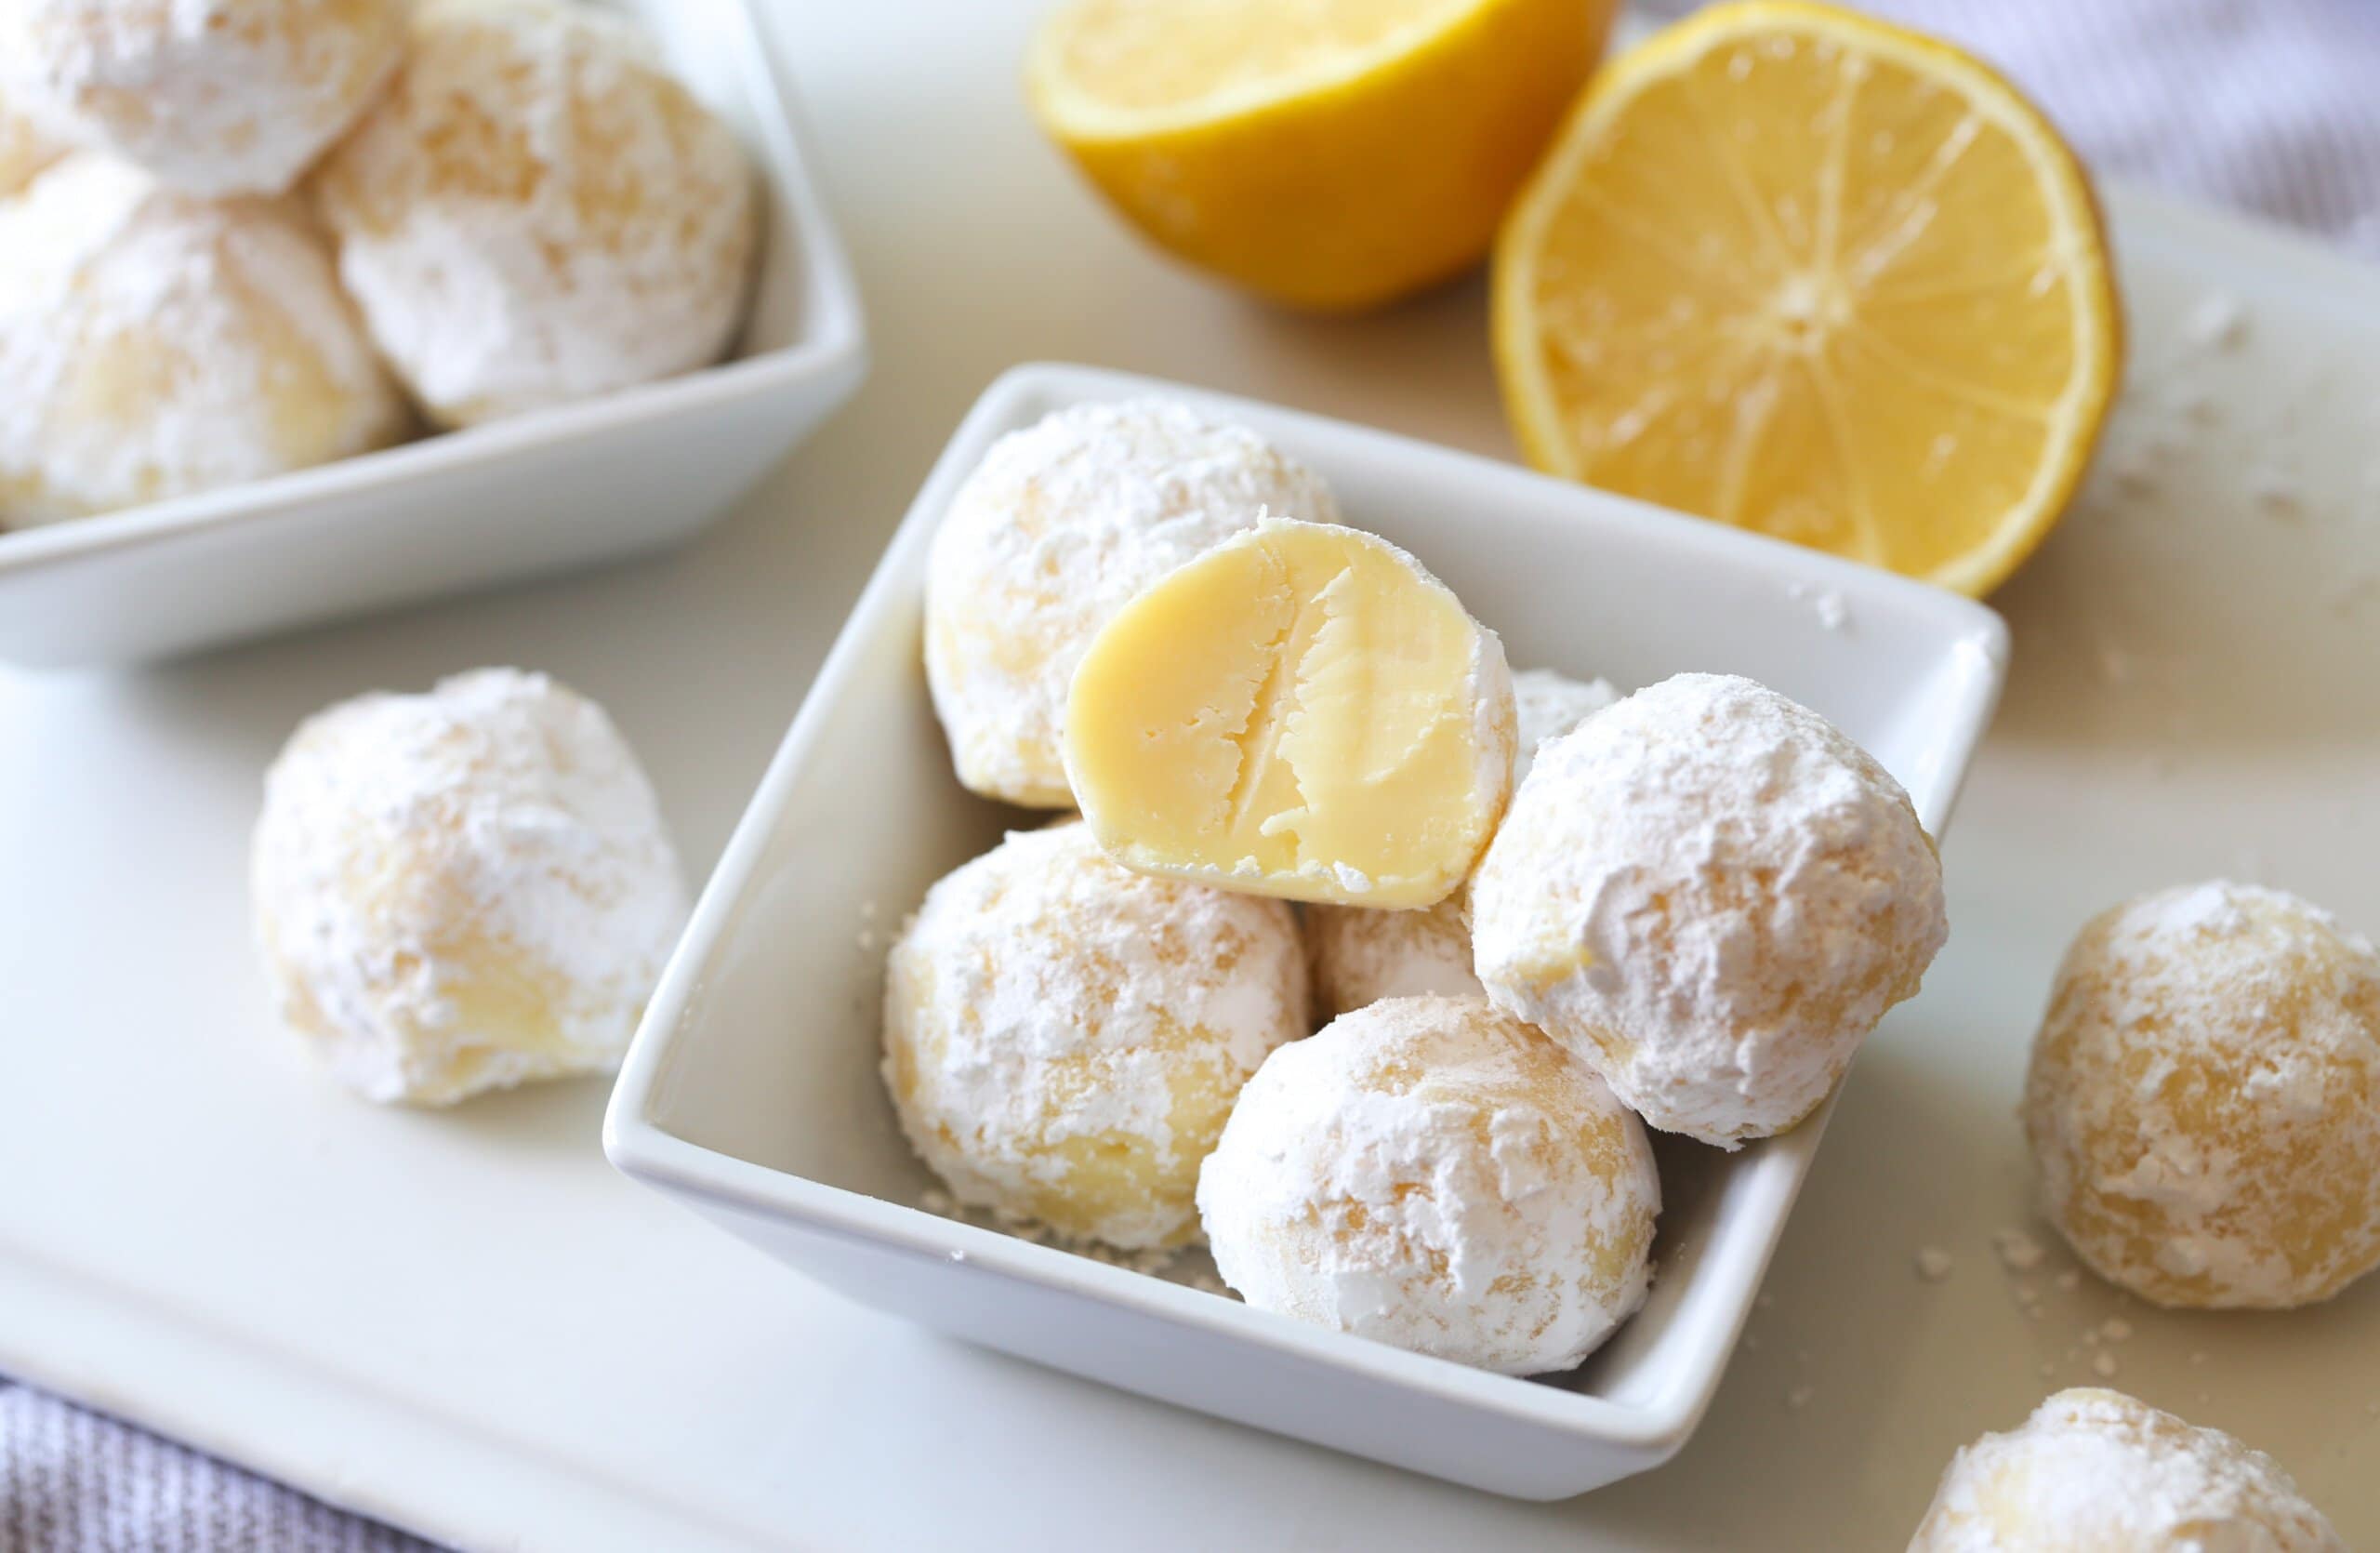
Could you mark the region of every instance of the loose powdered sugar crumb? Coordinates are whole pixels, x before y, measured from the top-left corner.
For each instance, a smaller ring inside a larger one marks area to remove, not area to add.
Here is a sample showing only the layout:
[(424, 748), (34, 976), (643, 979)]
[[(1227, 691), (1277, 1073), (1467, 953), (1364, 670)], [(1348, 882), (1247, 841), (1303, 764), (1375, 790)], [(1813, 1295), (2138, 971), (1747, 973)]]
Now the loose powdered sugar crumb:
[(2006, 1268), (2016, 1271), (2029, 1271), (2040, 1266), (2046, 1254), (2043, 1246), (2033, 1235), (2020, 1228), (2009, 1227), (1994, 1231), (1993, 1241), (1997, 1254)]
[(2237, 298), (2222, 292), (2211, 292), (2201, 298), (2184, 317), (2182, 330), (2184, 339), (2193, 347), (2232, 350), (2244, 342), (2248, 328), (2247, 312)]
[(1831, 632), (1841, 632), (1849, 629), (1852, 615), (1846, 602), (1837, 590), (1819, 588), (1808, 583), (1796, 582), (1788, 585), (1787, 591), (1790, 597), (1811, 605), (1821, 628)]

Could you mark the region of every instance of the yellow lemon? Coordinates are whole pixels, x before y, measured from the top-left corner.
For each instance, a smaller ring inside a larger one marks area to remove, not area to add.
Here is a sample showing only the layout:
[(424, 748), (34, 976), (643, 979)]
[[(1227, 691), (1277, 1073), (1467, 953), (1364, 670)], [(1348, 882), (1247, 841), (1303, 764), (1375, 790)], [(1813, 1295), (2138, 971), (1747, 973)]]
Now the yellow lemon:
[(1027, 60), (1027, 92), (1039, 123), (1123, 215), (1161, 247), (1253, 292), (1301, 308), (1343, 312), (1378, 305), (1461, 272), (1487, 254), (1499, 221), (1598, 55), (1614, 0), (1071, 0), (1040, 28)]
[(2047, 535), (2082, 476), (2121, 374), (2121, 314), (2096, 206), (2082, 170), (2051, 126), (1998, 74), (1947, 45), (1842, 10), (1788, 0), (1752, 0), (1712, 7), (1614, 60), (1582, 97), (1503, 227), (1495, 259), (1492, 337), (1508, 410), (1527, 458), (1548, 471), (1882, 565), (1978, 596), (2007, 576)]

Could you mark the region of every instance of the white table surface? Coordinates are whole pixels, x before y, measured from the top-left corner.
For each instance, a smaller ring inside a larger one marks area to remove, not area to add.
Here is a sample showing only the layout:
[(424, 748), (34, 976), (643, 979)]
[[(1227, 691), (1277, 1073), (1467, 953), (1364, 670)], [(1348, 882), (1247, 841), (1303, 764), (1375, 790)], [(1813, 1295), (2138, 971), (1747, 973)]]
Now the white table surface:
[[(857, 400), (729, 522), (677, 557), (117, 676), (0, 677), (0, 1364), (434, 1536), (476, 1548), (1057, 1547), (1811, 1549), (1898, 1546), (1956, 1443), (2015, 1421), (2051, 1387), (2093, 1380), (2085, 1330), (2122, 1313), (2115, 1383), (2280, 1454), (2354, 1546), (2380, 1542), (2380, 1278), (2321, 1309), (2280, 1317), (2167, 1316), (2089, 1282), (2058, 1290), (2063, 1252), (2021, 1280), (1993, 1260), (1992, 1232), (2027, 1223), (2028, 1170), (2012, 1112), (2026, 1044), (2063, 941), (2090, 911), (2132, 890), (2221, 872), (2288, 884), (2380, 931), (2380, 274), (2155, 201), (2115, 202), (2134, 309), (2135, 388), (2090, 498), (1998, 603), (2017, 636), (2012, 686), (1947, 849), (1954, 934), (1922, 998), (1891, 1020), (1858, 1068), (1769, 1281), (1769, 1300), (1698, 1440), (1669, 1468), (1563, 1506), (1506, 1503), (1156, 1406), (932, 1337), (819, 1292), (611, 1174), (595, 1150), (601, 1085), (562, 1085), (428, 1117), (350, 1102), (271, 1028), (246, 941), (242, 861), (261, 768), (299, 717), (336, 697), (495, 661), (547, 668), (608, 703), (650, 765), (692, 867), (707, 869), (875, 555), (959, 415), (989, 378), (1018, 359), (1067, 358), (1172, 376), (1507, 456), (1475, 281), (1365, 322), (1301, 321), (1236, 302), (1155, 259), (1105, 216), (1028, 126), (1016, 86), (1026, 0), (915, 0), (904, 6), (787, 6), (779, 21), (868, 306), (877, 368)], [(2216, 293), (2247, 306), (2242, 344), (2193, 344), (2179, 321)], [(1954, 1257), (1942, 1284), (1914, 1275), (1921, 1246)]]

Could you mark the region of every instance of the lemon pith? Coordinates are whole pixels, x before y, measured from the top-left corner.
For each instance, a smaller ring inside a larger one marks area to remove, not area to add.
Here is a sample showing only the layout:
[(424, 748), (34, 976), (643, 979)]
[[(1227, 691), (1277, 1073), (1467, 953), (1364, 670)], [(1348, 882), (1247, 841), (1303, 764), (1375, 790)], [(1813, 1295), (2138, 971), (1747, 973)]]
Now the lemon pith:
[(1706, 10), (1611, 63), (1576, 107), (1499, 237), (1492, 334), (1508, 410), (1525, 456), (1546, 471), (1841, 553), (1979, 595), (2003, 577), (2046, 536), (2081, 477), (2120, 375), (2121, 315), (2088, 180), (2050, 126), (1990, 70), (1944, 44), (1831, 7), (1788, 0), (1750, 0)]

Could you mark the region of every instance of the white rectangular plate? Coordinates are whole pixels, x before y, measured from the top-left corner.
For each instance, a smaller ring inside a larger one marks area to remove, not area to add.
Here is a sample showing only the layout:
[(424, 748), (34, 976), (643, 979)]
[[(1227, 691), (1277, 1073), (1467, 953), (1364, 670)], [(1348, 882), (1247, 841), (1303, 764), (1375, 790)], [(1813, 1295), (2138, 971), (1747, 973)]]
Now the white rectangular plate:
[[(246, 944), (242, 857), (263, 765), (298, 719), (335, 697), (496, 660), (547, 667), (607, 702), (646, 758), (694, 869), (710, 866), (896, 519), (967, 403), (1007, 363), (1052, 354), (1104, 361), (1505, 455), (1475, 285), (1363, 322), (1284, 319), (1216, 294), (1139, 251), (1038, 142), (1016, 104), (1013, 68), (1034, 6), (787, 7), (787, 44), (878, 321), (874, 386), (742, 511), (698, 544), (662, 561), (265, 644), (136, 678), (0, 679), (0, 1371), (48, 1383), (466, 1547), (578, 1553), (906, 1547), (1617, 1550), (1654, 1553), (1899, 1546), (1952, 1447), (2092, 1374), (2083, 1330), (2122, 1310), (2116, 1383), (2278, 1453), (2356, 1546), (2380, 1546), (2379, 1282), (2295, 1316), (2175, 1318), (2134, 1308), (2101, 1288), (2003, 1273), (1990, 1234), (2027, 1221), (2027, 1174), (2012, 1112), (2027, 1042), (2063, 941), (2089, 911), (2128, 891), (2212, 871), (2255, 870), (2380, 928), (2380, 597), (2349, 589), (2380, 574), (2380, 275), (2231, 222), (2133, 196), (2112, 202), (2135, 325), (2135, 391), (2090, 498), (1997, 604), (2016, 629), (2014, 675), (1947, 847), (1953, 935), (1922, 997), (1887, 1023), (1852, 1077), (1730, 1374), (1694, 1442), (1670, 1467), (1563, 1505), (1506, 1502), (1174, 1410), (940, 1339), (811, 1286), (617, 1176), (596, 1151), (603, 1087), (576, 1084), (430, 1116), (378, 1112), (349, 1100), (272, 1032)], [(2213, 292), (2245, 305), (2249, 338), (2233, 352), (2187, 348), (2180, 321)], [(2175, 442), (2154, 491), (2122, 497), (2109, 476), (2151, 436)], [(2303, 516), (2267, 516), (2252, 490), (2268, 468), (2299, 482)], [(1946, 1283), (1921, 1282), (1911, 1259), (1925, 1244), (1953, 1254)]]

